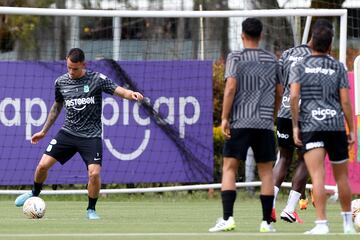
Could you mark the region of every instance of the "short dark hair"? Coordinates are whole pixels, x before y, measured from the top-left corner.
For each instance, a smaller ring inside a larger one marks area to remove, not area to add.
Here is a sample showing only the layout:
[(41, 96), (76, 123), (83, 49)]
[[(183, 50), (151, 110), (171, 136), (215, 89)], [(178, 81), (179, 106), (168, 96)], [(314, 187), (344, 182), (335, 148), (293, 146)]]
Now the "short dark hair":
[(77, 63), (78, 62), (83, 62), (85, 60), (85, 56), (83, 50), (82, 50), (79, 48), (73, 48), (68, 52), (67, 57), (68, 58), (72, 61), (71, 62)]
[(327, 27), (318, 27), (318, 28), (313, 30), (312, 37), (312, 46), (313, 50), (323, 53), (325, 53), (329, 50), (332, 43), (333, 33), (332, 29), (330, 29)]
[(246, 18), (242, 23), (242, 31), (248, 36), (254, 39), (258, 39), (260, 38), (263, 27), (262, 22), (259, 20), (255, 18)]
[(330, 29), (332, 32), (333, 30), (333, 26), (331, 22), (329, 20), (320, 18), (321, 19), (317, 19), (313, 25), (312, 30), (313, 31), (314, 31), (320, 28), (326, 27)]

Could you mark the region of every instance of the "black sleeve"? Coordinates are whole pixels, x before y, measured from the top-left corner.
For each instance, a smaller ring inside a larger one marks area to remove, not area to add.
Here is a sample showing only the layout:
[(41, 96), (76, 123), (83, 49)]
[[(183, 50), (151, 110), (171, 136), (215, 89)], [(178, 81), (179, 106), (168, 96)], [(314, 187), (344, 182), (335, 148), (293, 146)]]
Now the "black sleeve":
[(64, 99), (62, 94), (60, 90), (60, 87), (58, 83), (58, 80), (56, 80), (55, 83), (55, 101), (58, 102), (64, 102)]

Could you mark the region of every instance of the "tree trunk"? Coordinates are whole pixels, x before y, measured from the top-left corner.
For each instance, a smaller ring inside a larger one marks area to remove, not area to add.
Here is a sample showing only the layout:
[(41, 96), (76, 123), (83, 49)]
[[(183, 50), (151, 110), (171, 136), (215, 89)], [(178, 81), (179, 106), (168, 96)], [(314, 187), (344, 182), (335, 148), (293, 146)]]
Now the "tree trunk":
[[(53, 33), (54, 39), (54, 48), (55, 50), (54, 55), (54, 59), (57, 60), (61, 60), (65, 59), (67, 52), (66, 42), (67, 36), (66, 25), (66, 21), (68, 17), (62, 17), (58, 16), (60, 17), (54, 17), (54, 35)], [(56, 8), (63, 9), (65, 9), (65, 1), (61, 0), (56, 0)]]
[[(293, 32), (290, 24), (286, 17), (269, 17), (265, 18), (260, 18), (264, 25), (263, 32), (263, 37), (261, 42), (261, 46), (265, 49), (276, 54), (279, 57), (282, 51), (290, 47), (294, 46)], [(259, 0), (251, 1), (250, 5), (251, 9), (279, 9), (279, 6), (277, 0), (269, 0), (265, 1)]]
[[(229, 50), (228, 36), (229, 18), (204, 18), (204, 53), (205, 59), (213, 59), (216, 57), (225, 58)], [(204, 11), (215, 10), (229, 10), (228, 5), (228, 1), (222, 0), (214, 0), (210, 1), (204, 0), (194, 0), (194, 9), (199, 11), (199, 5), (201, 4)], [(193, 29), (192, 35), (200, 35), (200, 29)], [(198, 21), (200, 19), (195, 19)], [(196, 42), (193, 43), (196, 44)]]

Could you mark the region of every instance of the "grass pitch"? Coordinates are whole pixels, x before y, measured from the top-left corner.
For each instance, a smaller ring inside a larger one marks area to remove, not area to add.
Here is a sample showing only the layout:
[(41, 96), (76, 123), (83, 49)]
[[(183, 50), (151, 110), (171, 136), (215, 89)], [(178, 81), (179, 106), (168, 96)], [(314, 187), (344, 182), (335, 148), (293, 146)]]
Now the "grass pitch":
[[(35, 220), (26, 219), (21, 209), (14, 206), (12, 198), (4, 197), (0, 202), (0, 239), (21, 239), (25, 240), (40, 239), (102, 239), (106, 240), (119, 239), (130, 239), (134, 240), (145, 239), (192, 239), (196, 240), (211, 239), (223, 239), (230, 240), (234, 239), (249, 240), (268, 239), (272, 240), (320, 239), (332, 240), (345, 239), (359, 239), (360, 236), (347, 236), (342, 234), (342, 221), (339, 204), (328, 204), (328, 216), (331, 234), (324, 236), (304, 236), (303, 232), (313, 227), (315, 217), (314, 208), (310, 205), (308, 210), (299, 212), (300, 217), (304, 220), (304, 224), (290, 224), (279, 220), (274, 226), (278, 232), (269, 234), (262, 234), (258, 232), (261, 219), (261, 206), (258, 196), (253, 198), (248, 197), (243, 193), (239, 192), (235, 207), (234, 215), (237, 227), (234, 231), (223, 233), (208, 233), (208, 229), (222, 213), (221, 201), (218, 192), (214, 198), (208, 199), (205, 192), (195, 192), (194, 194), (180, 193), (129, 195), (113, 196), (100, 198), (96, 209), (102, 219), (95, 221), (90, 221), (85, 218), (85, 210), (88, 202), (84, 196), (70, 197), (42, 196), (47, 204), (47, 211), (43, 219)], [(282, 196), (277, 204), (277, 215), (285, 205), (287, 196)]]

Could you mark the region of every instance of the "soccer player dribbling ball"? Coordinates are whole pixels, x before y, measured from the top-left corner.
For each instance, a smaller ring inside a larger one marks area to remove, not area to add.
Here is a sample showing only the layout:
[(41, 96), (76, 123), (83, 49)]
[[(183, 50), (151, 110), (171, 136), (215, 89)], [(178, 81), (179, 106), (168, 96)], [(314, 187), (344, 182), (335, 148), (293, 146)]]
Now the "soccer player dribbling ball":
[(48, 115), (47, 119), (41, 131), (34, 134), (31, 139), (31, 144), (37, 144), (40, 140), (44, 138), (63, 108), (65, 108), (65, 121), (62, 127), (57, 134), (50, 142), (36, 168), (33, 187), (31, 192), (24, 193), (16, 198), (15, 203), (16, 207), (21, 207), (27, 199), (33, 196), (38, 196), (47, 177), (49, 169), (57, 162), (63, 165), (78, 152), (81, 156), (87, 167), (88, 177), (88, 205), (86, 213), (86, 217), (91, 220), (95, 220), (100, 218), (96, 212), (95, 206), (97, 202), (101, 185), (101, 181), (100, 174), (102, 162), (102, 138), (101, 140), (102, 128), (101, 118), (102, 112), (102, 92), (131, 100), (140, 101), (144, 98), (141, 93), (132, 91), (121, 87), (113, 82), (103, 74), (86, 69), (85, 58), (84, 52), (78, 48), (74, 48), (69, 51), (66, 60), (67, 68), (68, 72), (57, 78), (55, 82), (55, 100)]

